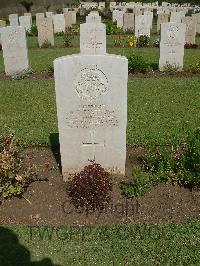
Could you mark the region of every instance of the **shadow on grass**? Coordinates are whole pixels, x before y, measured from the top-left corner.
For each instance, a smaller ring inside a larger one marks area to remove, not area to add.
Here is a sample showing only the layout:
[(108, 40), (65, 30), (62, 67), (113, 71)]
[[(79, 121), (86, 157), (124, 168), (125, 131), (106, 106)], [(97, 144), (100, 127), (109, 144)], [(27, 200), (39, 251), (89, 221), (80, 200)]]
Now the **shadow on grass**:
[(61, 158), (60, 152), (59, 137), (59, 133), (51, 133), (49, 137), (51, 146), (51, 149), (53, 154), (58, 166), (59, 166), (60, 173), (62, 174)]
[(40, 261), (36, 262), (31, 262), (30, 257), (31, 257), (31, 253), (30, 252), (27, 248), (20, 244), (17, 235), (11, 230), (0, 226), (0, 266), (60, 266), (53, 264), (53, 263), (49, 258), (45, 258)]

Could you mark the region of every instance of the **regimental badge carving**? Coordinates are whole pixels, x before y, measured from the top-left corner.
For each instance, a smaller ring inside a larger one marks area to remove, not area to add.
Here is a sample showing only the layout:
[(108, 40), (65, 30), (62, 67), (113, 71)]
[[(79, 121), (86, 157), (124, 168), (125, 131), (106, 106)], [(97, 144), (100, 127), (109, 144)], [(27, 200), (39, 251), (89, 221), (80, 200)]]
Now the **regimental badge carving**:
[(18, 39), (17, 38), (18, 31), (16, 29), (15, 31), (11, 31), (8, 35), (9, 44), (10, 46), (15, 45)]
[(90, 66), (83, 69), (79, 72), (76, 78), (75, 87), (77, 93), (80, 98), (86, 100), (92, 101), (98, 98), (102, 95), (107, 92), (108, 88), (108, 81), (106, 76), (103, 72), (102, 70), (98, 69), (96, 65), (92, 66)]
[(165, 44), (170, 45), (177, 45), (179, 44), (178, 41), (179, 27), (175, 25), (170, 25), (170, 26), (167, 32), (167, 43)]

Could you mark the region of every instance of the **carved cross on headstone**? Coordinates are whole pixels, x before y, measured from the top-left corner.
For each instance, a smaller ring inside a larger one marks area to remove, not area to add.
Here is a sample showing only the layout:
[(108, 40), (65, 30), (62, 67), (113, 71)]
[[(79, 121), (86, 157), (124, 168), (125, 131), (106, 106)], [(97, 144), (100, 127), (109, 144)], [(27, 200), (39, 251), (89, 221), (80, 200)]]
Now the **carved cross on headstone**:
[(88, 147), (92, 149), (92, 158), (87, 158), (90, 160), (94, 160), (94, 162), (96, 158), (95, 157), (96, 147), (100, 147), (104, 148), (105, 146), (105, 141), (103, 142), (102, 143), (95, 140), (95, 130), (91, 130), (90, 132), (89, 130), (90, 136), (90, 140), (86, 142), (82, 142), (83, 148), (88, 148)]

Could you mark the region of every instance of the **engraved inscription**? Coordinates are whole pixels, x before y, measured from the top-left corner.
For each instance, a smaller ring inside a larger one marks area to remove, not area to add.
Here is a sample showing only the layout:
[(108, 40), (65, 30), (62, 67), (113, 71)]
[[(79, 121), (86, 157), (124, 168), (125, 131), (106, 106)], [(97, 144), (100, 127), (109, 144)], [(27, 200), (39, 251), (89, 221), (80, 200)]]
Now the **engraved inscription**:
[(78, 73), (75, 84), (75, 88), (77, 93), (80, 98), (91, 101), (94, 100), (100, 96), (108, 90), (108, 81), (105, 74), (99, 69), (95, 66), (91, 66), (86, 68), (85, 68)]
[(66, 119), (67, 121), (67, 126), (71, 128), (100, 128), (117, 127), (119, 123), (115, 111), (111, 111), (107, 109), (106, 109), (105, 105), (83, 105), (78, 107), (78, 109), (70, 112)]
[(91, 49), (97, 49), (101, 48), (102, 44), (102, 42), (99, 42), (97, 37), (96, 30), (93, 30), (89, 32), (89, 40), (86, 44), (86, 48)]

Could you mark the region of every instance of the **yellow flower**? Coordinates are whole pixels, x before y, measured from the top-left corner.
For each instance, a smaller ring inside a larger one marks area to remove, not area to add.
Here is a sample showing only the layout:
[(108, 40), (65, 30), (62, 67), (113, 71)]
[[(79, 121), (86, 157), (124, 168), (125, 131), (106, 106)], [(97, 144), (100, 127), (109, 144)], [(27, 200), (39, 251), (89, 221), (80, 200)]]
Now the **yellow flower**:
[(133, 42), (129, 42), (129, 45), (132, 47), (134, 43)]

